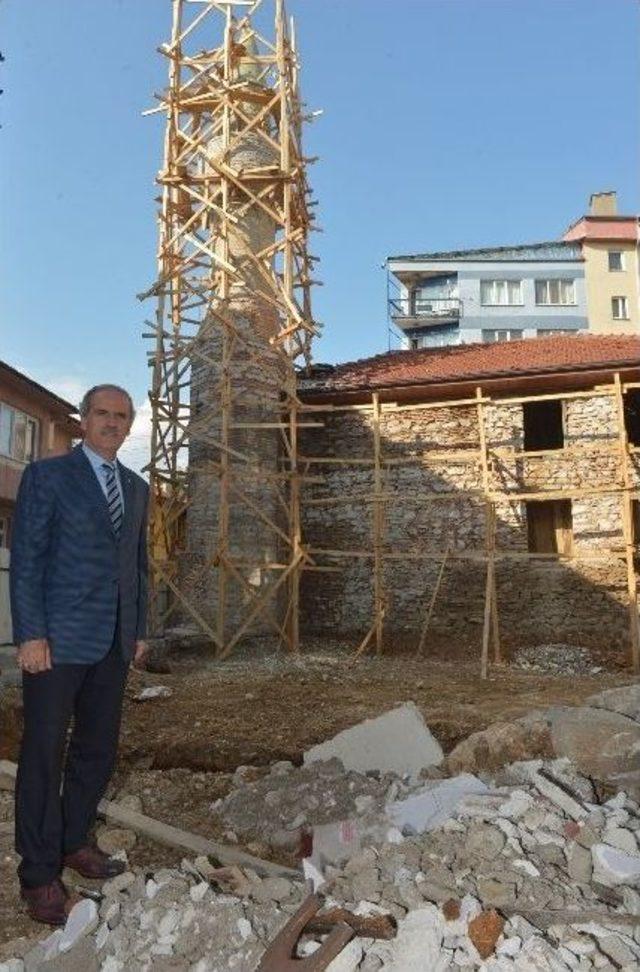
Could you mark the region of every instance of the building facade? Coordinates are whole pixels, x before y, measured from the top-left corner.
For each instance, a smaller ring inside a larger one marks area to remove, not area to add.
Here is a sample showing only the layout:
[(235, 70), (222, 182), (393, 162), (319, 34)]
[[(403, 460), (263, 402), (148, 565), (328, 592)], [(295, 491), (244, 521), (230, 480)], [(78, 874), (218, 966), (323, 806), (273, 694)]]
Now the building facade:
[(36, 459), (63, 454), (71, 448), (74, 440), (80, 436), (80, 425), (75, 415), (76, 407), (54, 394), (27, 376), (5, 363), (0, 361), (0, 548), (10, 548), (12, 519), (19, 483), (26, 464)]
[(409, 348), (507, 340), (586, 330), (588, 325), (584, 262), (579, 242), (555, 241), (530, 245), (426, 254), (389, 258), (388, 265), (390, 275), (397, 285), (397, 291), (389, 297), (389, 312), (392, 322), (401, 332)]
[(591, 197), (591, 213), (572, 225), (562, 240), (516, 246), (429, 253), (389, 257), (387, 262), (389, 283), (388, 312), (391, 323), (399, 331), (404, 349), (483, 342), (503, 341), (585, 331), (616, 334), (640, 333), (640, 267), (638, 259), (638, 218), (616, 216), (615, 193), (599, 193)]
[(639, 255), (640, 221), (637, 216), (622, 216), (617, 214), (616, 193), (610, 192), (591, 195), (590, 213), (577, 221), (565, 232), (564, 241), (579, 243), (584, 262), (589, 330), (594, 333), (640, 334), (640, 264)]
[(400, 352), (324, 369), (302, 382), (301, 394), (320, 426), (303, 430), (300, 461), (310, 479), (302, 498), (303, 537), (312, 566), (304, 575), (302, 629), (353, 639), (354, 645), (378, 642), (379, 650), (435, 645), (479, 653), (492, 618), (493, 640), (508, 649), (545, 642), (585, 645), (631, 653), (636, 669), (640, 663), (640, 633), (636, 593), (640, 531), (640, 338), (581, 335), (497, 344)]

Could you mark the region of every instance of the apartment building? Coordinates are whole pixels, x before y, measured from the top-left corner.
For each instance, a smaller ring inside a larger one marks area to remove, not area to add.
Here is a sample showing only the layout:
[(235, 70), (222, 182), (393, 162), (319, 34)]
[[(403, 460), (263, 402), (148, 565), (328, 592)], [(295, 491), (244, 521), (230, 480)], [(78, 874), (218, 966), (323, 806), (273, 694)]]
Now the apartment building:
[(48, 390), (23, 373), (0, 361), (0, 548), (10, 548), (12, 518), (20, 479), (26, 464), (35, 459), (62, 454), (70, 449), (74, 440), (80, 436), (80, 424), (75, 415), (76, 407)]
[(405, 348), (414, 348), (513, 340), (579, 332), (623, 334), (640, 332), (640, 305), (638, 247), (638, 217), (617, 215), (615, 193), (601, 193), (591, 196), (590, 214), (575, 221), (561, 240), (519, 245), (392, 256), (387, 259), (389, 285), (388, 314)]
[(589, 330), (595, 333), (640, 334), (640, 266), (639, 255), (640, 221), (637, 216), (618, 215), (616, 192), (607, 192), (591, 195), (589, 213), (572, 224), (564, 235), (564, 242), (579, 242), (584, 263)]

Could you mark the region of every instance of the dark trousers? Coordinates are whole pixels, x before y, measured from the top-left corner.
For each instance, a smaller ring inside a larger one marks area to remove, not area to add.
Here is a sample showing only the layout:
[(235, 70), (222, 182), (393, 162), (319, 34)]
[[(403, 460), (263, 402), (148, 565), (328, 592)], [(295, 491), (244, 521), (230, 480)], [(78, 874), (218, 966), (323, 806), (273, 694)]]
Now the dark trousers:
[[(60, 874), (63, 854), (72, 853), (87, 843), (99, 801), (103, 795), (113, 770), (117, 750), (123, 697), (128, 668), (117, 639), (108, 654), (96, 664), (70, 664), (54, 665), (51, 670), (36, 674), (23, 673), (24, 729), (16, 785), (16, 849), (22, 860), (17, 872), (24, 887), (35, 887), (52, 882)], [(73, 726), (63, 773), (63, 761), (68, 729), (73, 718)]]

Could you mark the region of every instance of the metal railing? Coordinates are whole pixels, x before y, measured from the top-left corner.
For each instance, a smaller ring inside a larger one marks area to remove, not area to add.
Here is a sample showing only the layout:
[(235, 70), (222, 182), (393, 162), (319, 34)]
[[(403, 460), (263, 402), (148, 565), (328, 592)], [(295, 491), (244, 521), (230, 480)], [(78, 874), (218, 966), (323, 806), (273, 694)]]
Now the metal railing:
[(436, 322), (442, 322), (448, 320), (458, 320), (462, 315), (462, 302), (457, 298), (427, 298), (419, 296), (404, 298), (389, 298), (389, 315), (392, 320), (405, 319), (417, 319)]

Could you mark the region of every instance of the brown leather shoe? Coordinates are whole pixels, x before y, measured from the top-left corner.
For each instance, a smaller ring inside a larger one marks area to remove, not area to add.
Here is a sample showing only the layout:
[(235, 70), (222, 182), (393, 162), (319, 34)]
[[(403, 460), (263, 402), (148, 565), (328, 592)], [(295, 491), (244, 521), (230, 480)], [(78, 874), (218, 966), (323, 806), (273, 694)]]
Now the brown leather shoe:
[(63, 861), (64, 866), (71, 868), (85, 878), (106, 880), (124, 872), (126, 868), (125, 863), (110, 857), (95, 846), (87, 845), (72, 853), (64, 856)]
[(26, 901), (28, 914), (35, 921), (56, 926), (64, 926), (66, 922), (68, 913), (68, 898), (67, 893), (61, 881), (57, 879), (48, 884), (32, 888), (21, 887), (21, 897)]

